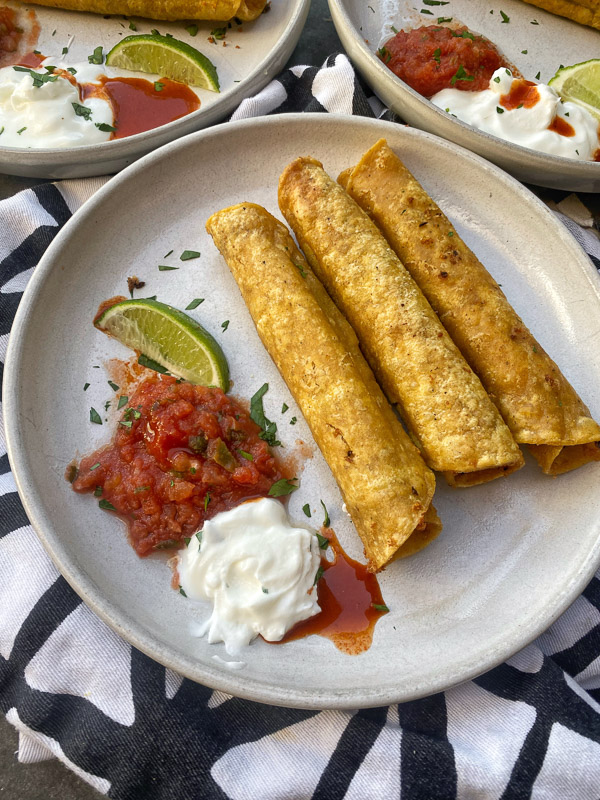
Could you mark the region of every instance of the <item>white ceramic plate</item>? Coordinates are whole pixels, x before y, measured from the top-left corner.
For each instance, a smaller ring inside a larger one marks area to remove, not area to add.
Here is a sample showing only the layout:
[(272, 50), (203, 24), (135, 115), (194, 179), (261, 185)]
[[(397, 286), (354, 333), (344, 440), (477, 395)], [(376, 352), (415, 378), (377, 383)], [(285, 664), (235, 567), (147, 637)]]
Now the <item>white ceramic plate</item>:
[[(410, 0), (384, 0), (370, 4), (363, 0), (329, 0), (329, 6), (336, 29), (345, 48), (357, 68), (380, 98), (411, 125), (436, 134), (463, 146), (496, 163), (524, 182), (573, 191), (600, 192), (600, 163), (586, 162), (542, 154), (507, 142), (477, 130), (442, 111), (394, 75), (376, 55), (376, 50), (393, 36), (392, 25), (397, 29), (436, 24), (438, 17), (450, 17), (465, 24), (469, 29), (482, 33), (498, 46), (509, 62), (518, 67), (524, 76), (533, 79), (540, 71), (540, 80), (547, 83), (561, 65), (568, 65), (600, 57), (600, 32), (546, 12), (518, 0), (503, 0), (502, 5), (470, 0), (451, 0), (444, 5), (430, 6)], [(500, 8), (511, 21), (503, 23)], [(422, 9), (431, 11), (432, 15), (420, 13)]]
[[(60, 56), (63, 47), (69, 46), (69, 63), (84, 62), (97, 46), (102, 45), (106, 54), (122, 37), (158, 30), (163, 34), (169, 33), (199, 49), (215, 64), (221, 84), (220, 93), (197, 89), (202, 105), (197, 111), (161, 127), (123, 139), (68, 149), (25, 149), (0, 147), (0, 172), (31, 177), (62, 178), (81, 177), (115, 173), (141, 156), (174, 139), (218, 122), (235, 109), (243, 99), (260, 91), (284, 66), (298, 41), (309, 11), (310, 0), (272, 0), (270, 12), (262, 15), (253, 23), (244, 23), (241, 33), (235, 24), (228, 30), (225, 48), (222, 41), (208, 42), (211, 30), (228, 24), (216, 22), (196, 22), (199, 31), (193, 36), (185, 29), (189, 22), (167, 22), (137, 18), (109, 17), (24, 4), (27, 9), (35, 10), (41, 27), (37, 49), (46, 56)], [(153, 78), (149, 75), (120, 71), (121, 75)], [(134, 32), (128, 27), (130, 18), (138, 29)]]
[[(92, 317), (101, 300), (126, 291), (126, 277), (133, 274), (146, 281), (144, 292), (184, 309), (195, 296), (206, 300), (193, 314), (218, 337), (229, 360), (236, 394), (247, 399), (266, 381), (271, 386), (265, 398), (266, 414), (279, 423), (279, 437), (289, 450), (297, 439), (312, 443), (308, 428), (260, 341), (230, 273), (203, 227), (209, 214), (244, 199), (261, 203), (277, 215), (276, 185), (282, 168), (300, 153), (318, 156), (332, 175), (351, 164), (377, 139), (384, 135), (450, 216), (460, 233), (486, 263), (540, 341), (556, 359), (596, 416), (600, 418), (599, 280), (589, 260), (551, 213), (528, 191), (497, 168), (453, 144), (417, 130), (367, 119), (311, 114), (270, 117), (219, 126), (167, 145), (118, 175), (85, 204), (53, 242), (32, 277), (15, 319), (7, 360), (4, 394), (9, 453), (27, 514), (61, 571), (86, 602), (124, 637), (157, 660), (195, 680), (230, 693), (265, 702), (302, 707), (360, 707), (407, 700), (441, 690), (493, 667), (537, 636), (577, 597), (600, 560), (600, 463), (553, 480), (531, 463), (509, 479), (466, 490), (450, 490), (440, 478), (434, 502), (445, 525), (441, 536), (421, 554), (390, 566), (379, 578), (390, 612), (377, 623), (372, 649), (359, 656), (344, 656), (325, 638), (314, 636), (278, 647), (256, 640), (245, 654), (246, 668), (233, 673), (213, 657), (226, 657), (223, 647), (189, 635), (195, 606), (169, 587), (171, 574), (163, 558), (139, 559), (127, 542), (120, 520), (99, 510), (94, 497), (74, 494), (63, 477), (68, 462), (107, 441), (116, 424), (114, 413), (103, 427), (89, 423), (89, 410), (114, 397), (103, 365), (111, 358), (129, 358), (129, 351), (92, 328)], [(318, 450), (301, 473), (301, 487), (290, 499), (292, 518), (307, 521), (300, 508), (309, 502), (321, 524), (320, 498), (327, 504), (333, 525), (349, 555), (362, 558), (362, 546), (343, 508), (339, 492)], [(197, 261), (179, 262), (176, 255), (188, 247), (203, 253)], [(178, 271), (158, 272), (160, 262), (180, 266)], [(284, 401), (291, 406), (285, 417), (279, 414)], [(296, 427), (286, 423), (292, 414), (299, 418)]]

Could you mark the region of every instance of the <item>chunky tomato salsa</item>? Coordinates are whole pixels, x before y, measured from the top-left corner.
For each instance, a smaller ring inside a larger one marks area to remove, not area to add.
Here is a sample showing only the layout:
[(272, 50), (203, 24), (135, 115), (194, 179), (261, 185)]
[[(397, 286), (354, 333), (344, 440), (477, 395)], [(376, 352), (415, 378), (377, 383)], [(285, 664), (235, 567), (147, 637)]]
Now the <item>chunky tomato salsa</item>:
[(76, 492), (94, 492), (102, 508), (115, 511), (127, 522), (132, 544), (139, 555), (146, 555), (153, 550), (177, 546), (201, 527), (205, 519), (234, 506), (246, 498), (267, 495), (272, 485), (283, 477), (281, 469), (265, 441), (259, 437), (260, 429), (241, 405), (218, 389), (178, 382), (174, 377), (156, 375), (146, 379), (122, 407), (122, 414), (113, 443), (82, 459), (73, 483)]
[(495, 70), (506, 64), (494, 45), (483, 36), (471, 33), (466, 27), (454, 29), (437, 26), (426, 26), (408, 31), (400, 31), (378, 50), (378, 55), (391, 71), (423, 96), (430, 97), (445, 88), (453, 88), (470, 91), (480, 91), (486, 89)]

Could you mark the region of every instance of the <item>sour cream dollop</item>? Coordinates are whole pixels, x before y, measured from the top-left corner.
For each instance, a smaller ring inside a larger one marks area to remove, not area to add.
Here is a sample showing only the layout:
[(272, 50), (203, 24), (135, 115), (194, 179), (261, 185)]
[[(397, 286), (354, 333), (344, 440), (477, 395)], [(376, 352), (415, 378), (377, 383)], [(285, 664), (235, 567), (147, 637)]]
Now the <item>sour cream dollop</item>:
[[(553, 88), (544, 84), (535, 84), (538, 98), (534, 105), (509, 108), (503, 106), (502, 97), (510, 95), (514, 79), (510, 70), (503, 67), (494, 72), (489, 84), (489, 88), (479, 92), (474, 92), (445, 88), (430, 98), (432, 103), (466, 123), (478, 129), (510, 142), (545, 153), (584, 161), (593, 160), (600, 145), (597, 119), (584, 109), (571, 102), (563, 102)], [(572, 131), (572, 135), (563, 135), (553, 128)]]
[[(113, 113), (109, 102), (100, 98), (90, 97), (82, 102), (76, 83), (96, 82), (103, 68), (85, 63), (69, 66), (75, 71), (73, 83), (69, 78), (68, 65), (45, 59), (63, 73), (56, 73), (56, 80), (47, 81), (36, 87), (32, 73), (42, 76), (50, 74), (43, 67), (29, 71), (20, 71), (11, 66), (0, 68), (0, 145), (8, 147), (31, 148), (63, 148), (103, 142), (110, 139), (111, 131), (101, 130), (98, 125), (113, 125)], [(82, 113), (82, 107), (90, 111)]]
[(180, 552), (177, 566), (180, 584), (189, 599), (213, 603), (213, 611), (198, 632), (201, 636), (207, 634), (209, 643), (224, 642), (228, 654), (236, 654), (260, 634), (268, 641), (280, 641), (288, 630), (299, 622), (320, 613), (316, 590), (313, 586), (320, 563), (320, 549), (315, 533), (305, 528), (292, 526), (281, 503), (272, 499), (264, 498), (244, 503), (205, 522), (202, 531), (191, 538), (187, 548)]

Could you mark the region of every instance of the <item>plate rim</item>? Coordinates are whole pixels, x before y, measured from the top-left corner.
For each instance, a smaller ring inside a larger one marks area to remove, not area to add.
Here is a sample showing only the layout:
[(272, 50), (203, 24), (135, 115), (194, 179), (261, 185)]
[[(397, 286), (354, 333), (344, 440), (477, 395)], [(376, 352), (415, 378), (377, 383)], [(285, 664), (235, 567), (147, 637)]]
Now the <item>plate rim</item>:
[[(527, 160), (529, 166), (544, 172), (560, 171), (569, 179), (600, 179), (600, 162), (580, 161), (566, 157), (543, 153), (502, 139), (477, 129), (458, 119), (453, 119), (389, 70), (385, 66), (368, 47), (354, 25), (347, 10), (345, 0), (328, 0), (329, 8), (337, 31), (350, 57), (366, 80), (370, 71), (375, 71), (388, 90), (406, 96), (401, 98), (401, 103), (408, 97), (413, 106), (422, 108), (425, 116), (438, 121), (440, 127), (450, 131), (458, 129), (473, 142), (473, 147), (480, 146), (493, 151), (493, 157), (522, 161)], [(372, 80), (367, 80), (370, 86)]]
[(550, 613), (524, 633), (518, 629), (513, 632), (509, 646), (497, 646), (495, 651), (481, 658), (459, 674), (437, 678), (416, 686), (410, 692), (389, 690), (360, 691), (360, 697), (350, 689), (335, 692), (314, 690), (287, 690), (246, 679), (241, 686), (235, 674), (205, 665), (198, 670), (198, 662), (166, 646), (138, 622), (120, 612), (76, 564), (45, 517), (45, 501), (27, 488), (27, 458), (19, 445), (19, 367), (25, 332), (37, 297), (53, 267), (54, 257), (86, 218), (93, 216), (98, 205), (152, 163), (167, 158), (174, 150), (197, 146), (197, 142), (243, 128), (259, 129), (276, 125), (319, 125), (326, 119), (333, 125), (357, 125), (385, 135), (386, 131), (428, 141), (451, 152), (457, 151), (521, 195), (523, 199), (545, 216), (547, 222), (573, 251), (573, 261), (582, 271), (600, 302), (600, 277), (589, 259), (571, 234), (542, 202), (528, 189), (501, 169), (468, 150), (430, 133), (371, 118), (320, 113), (304, 114), (291, 113), (243, 120), (215, 126), (176, 140), (140, 159), (106, 183), (72, 216), (47, 249), (27, 285), (14, 319), (6, 355), (3, 394), (3, 410), (8, 454), (19, 495), (34, 531), (62, 575), (91, 610), (128, 642), (155, 660), (192, 680), (251, 701), (305, 709), (347, 709), (371, 707), (417, 699), (468, 681), (502, 663), (542, 634), (576, 599), (592, 577), (600, 562), (600, 537), (550, 606)]
[[(219, 122), (245, 99), (263, 89), (280, 69), (279, 59), (285, 61), (291, 54), (304, 28), (312, 0), (292, 0), (296, 7), (274, 48), (266, 54), (247, 77), (207, 109), (200, 108), (193, 112), (156, 128), (119, 139), (67, 148), (21, 148), (0, 146), (0, 167), (6, 163), (23, 163), (23, 169), (39, 169), (56, 166), (67, 167), (90, 163), (94, 166), (101, 162), (143, 157), (150, 149), (154, 150), (176, 139)], [(177, 133), (181, 127), (185, 130), (181, 134)], [(132, 155), (132, 150), (141, 155)], [(27, 159), (18, 158), (27, 154)]]

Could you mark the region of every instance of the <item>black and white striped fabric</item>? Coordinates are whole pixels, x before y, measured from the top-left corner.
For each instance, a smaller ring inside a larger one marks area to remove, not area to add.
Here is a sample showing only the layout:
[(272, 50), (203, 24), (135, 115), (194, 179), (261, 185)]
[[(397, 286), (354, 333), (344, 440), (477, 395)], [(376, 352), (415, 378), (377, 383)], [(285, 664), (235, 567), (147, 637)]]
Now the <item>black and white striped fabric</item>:
[[(470, 683), (420, 701), (354, 712), (329, 711), (317, 712), (269, 707), (234, 698), (185, 680), (132, 648), (91, 613), (56, 570), (37, 539), (20, 505), (0, 430), (0, 708), (20, 733), (18, 759), (27, 764), (55, 756), (101, 792), (119, 800), (304, 800), (378, 800), (389, 797), (404, 800), (524, 800), (597, 800), (600, 796), (600, 574), (595, 577), (572, 607), (538, 640), (504, 664)], [(76, 208), (104, 182), (102, 178), (42, 185), (0, 203), (0, 356), (3, 360), (13, 317), (26, 283), (47, 246)], [(384, 107), (366, 99), (345, 56), (330, 57), (323, 68), (299, 67), (285, 73), (256, 97), (243, 103), (234, 118), (295, 109), (380, 115)], [(600, 268), (600, 244), (592, 233), (575, 226), (573, 230)]]

